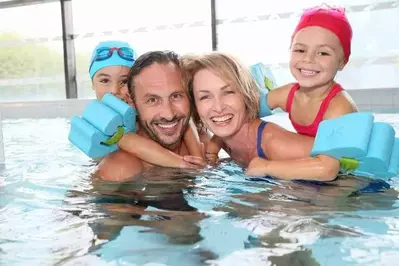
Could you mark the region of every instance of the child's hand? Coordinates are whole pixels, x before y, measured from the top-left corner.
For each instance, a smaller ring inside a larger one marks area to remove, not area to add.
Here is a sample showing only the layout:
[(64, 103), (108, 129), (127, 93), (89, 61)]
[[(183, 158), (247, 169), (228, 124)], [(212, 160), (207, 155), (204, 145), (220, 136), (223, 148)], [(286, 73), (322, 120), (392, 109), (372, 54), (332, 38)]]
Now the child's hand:
[(267, 162), (267, 160), (265, 160), (259, 157), (254, 157), (249, 164), (245, 173), (246, 175), (253, 176), (264, 176), (267, 174), (264, 169)]
[(206, 161), (210, 164), (214, 164), (213, 165), (217, 164), (219, 157), (218, 159), (218, 154), (216, 153), (205, 153), (205, 157)]
[(206, 164), (203, 158), (194, 156), (186, 155), (187, 156), (183, 156), (183, 159), (181, 163), (180, 168), (189, 169), (201, 169), (205, 167), (206, 165)]

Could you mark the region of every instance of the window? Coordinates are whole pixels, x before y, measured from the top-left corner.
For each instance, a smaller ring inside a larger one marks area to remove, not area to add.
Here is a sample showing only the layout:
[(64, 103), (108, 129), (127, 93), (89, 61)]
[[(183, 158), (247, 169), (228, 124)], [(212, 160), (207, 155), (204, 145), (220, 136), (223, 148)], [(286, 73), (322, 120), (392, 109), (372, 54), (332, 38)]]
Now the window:
[(99, 41), (110, 40), (120, 40), (129, 42), (139, 55), (151, 50), (157, 50), (170, 49), (182, 54), (189, 52), (202, 52), (212, 50), (211, 34), (210, 1), (196, 0), (171, 0), (167, 1), (161, 0), (116, 0), (112, 1), (104, 0), (88, 0), (84, 1), (73, 1), (74, 32), (76, 32), (75, 47), (77, 70), (78, 98), (91, 98), (95, 96), (92, 90), (88, 72), (89, 60), (93, 49)]
[(62, 35), (60, 3), (55, 2), (53, 3), (41, 4), (19, 7), (0, 9), (0, 102), (43, 100), (66, 99), (65, 86)]
[[(271, 65), (271, 69), (279, 85), (294, 81), (288, 68), (290, 38), (302, 10), (323, 3), (323, 1), (314, 1), (310, 0), (298, 1), (282, 0), (273, 2), (258, 0), (239, 1), (217, 0), (218, 26), (218, 49), (228, 51), (236, 54), (249, 64), (260, 62)], [(348, 0), (328, 0), (329, 5), (345, 7), (354, 32), (352, 44), (352, 54), (349, 63), (343, 71), (338, 74), (337, 79), (346, 89), (363, 89), (399, 87), (399, 10), (398, 1)]]

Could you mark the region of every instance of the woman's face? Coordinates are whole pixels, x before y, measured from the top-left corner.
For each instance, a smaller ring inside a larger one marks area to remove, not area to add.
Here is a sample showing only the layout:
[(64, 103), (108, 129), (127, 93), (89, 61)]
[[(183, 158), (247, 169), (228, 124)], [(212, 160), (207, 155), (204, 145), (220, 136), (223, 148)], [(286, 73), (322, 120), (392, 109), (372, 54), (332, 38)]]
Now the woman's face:
[(231, 84), (228, 83), (208, 69), (203, 69), (194, 74), (193, 85), (193, 92), (197, 111), (202, 121), (207, 128), (217, 136), (224, 138), (232, 136), (240, 130), (244, 122), (247, 115), (244, 99), (240, 91)]
[(130, 69), (125, 66), (110, 66), (101, 69), (94, 75), (92, 83), (96, 94), (97, 99), (101, 100), (105, 93), (109, 92), (128, 103), (128, 104), (134, 106), (129, 93), (127, 86), (127, 77)]

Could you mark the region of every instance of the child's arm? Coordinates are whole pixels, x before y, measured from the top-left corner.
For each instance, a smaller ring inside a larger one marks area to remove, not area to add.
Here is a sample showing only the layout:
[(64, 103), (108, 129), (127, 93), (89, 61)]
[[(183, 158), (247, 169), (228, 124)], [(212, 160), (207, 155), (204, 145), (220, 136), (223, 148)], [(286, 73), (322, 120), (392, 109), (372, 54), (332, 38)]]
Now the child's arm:
[(190, 119), (189, 125), (185, 133), (184, 132), (183, 140), (187, 148), (190, 155), (203, 158), (203, 154), (204, 154), (202, 145), (199, 137), (198, 132), (193, 121)]
[(134, 133), (127, 133), (120, 139), (117, 145), (123, 150), (133, 155), (142, 160), (152, 164), (165, 167), (184, 168), (201, 168), (205, 166), (202, 160), (201, 156), (200, 160), (194, 160), (196, 158), (191, 158), (192, 160), (184, 160), (184, 157), (177, 154), (164, 148), (157, 143), (151, 140)]
[(211, 163), (216, 164), (218, 160), (218, 155), (219, 151), (223, 148), (223, 140), (215, 135), (213, 135), (209, 141), (206, 149), (205, 156), (206, 160)]
[(290, 83), (280, 87), (276, 88), (271, 91), (268, 92), (267, 97), (267, 105), (269, 106), (270, 110), (273, 110), (277, 108), (281, 108), (284, 111), (286, 111), (286, 104), (288, 95), (290, 90), (294, 84)]

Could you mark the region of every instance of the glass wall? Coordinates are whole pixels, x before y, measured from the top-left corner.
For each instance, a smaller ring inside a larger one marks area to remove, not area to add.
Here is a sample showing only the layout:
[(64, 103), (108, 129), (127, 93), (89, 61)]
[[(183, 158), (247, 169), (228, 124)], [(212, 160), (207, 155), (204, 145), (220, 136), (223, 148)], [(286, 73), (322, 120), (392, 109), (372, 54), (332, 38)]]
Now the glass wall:
[[(288, 68), (290, 36), (299, 18), (300, 12), (305, 8), (326, 2), (331, 5), (345, 6), (354, 31), (351, 60), (345, 69), (338, 76), (338, 81), (342, 83), (346, 89), (399, 88), (399, 0), (334, 0), (324, 1), (306, 0), (300, 1), (282, 0), (273, 2), (262, 0), (216, 0), (217, 32), (218, 50), (232, 52), (249, 64), (261, 61), (271, 67), (279, 85), (293, 80)], [(134, 47), (138, 54), (155, 49), (170, 49), (180, 53), (203, 52), (212, 50), (211, 22), (211, 0), (112, 0), (72, 0), (72, 21), (67, 21), (73, 28), (78, 98), (94, 98), (88, 74), (89, 59), (93, 48), (99, 41), (117, 39), (127, 41)], [(40, 4), (3, 8), (9, 2), (22, 2), (11, 0), (7, 2), (0, 2), (0, 102), (66, 99), (63, 49), (61, 5), (59, 1), (35, 1)]]
[(139, 55), (148, 51), (169, 49), (181, 53), (212, 51), (211, 32), (210, 1), (206, 0), (145, 0), (113, 0), (111, 5), (109, 0), (82, 0), (72, 2), (73, 8), (74, 30), (76, 34), (75, 45), (77, 69), (78, 98), (90, 98), (94, 96), (88, 74), (89, 60), (92, 50), (99, 41), (116, 39), (129, 42)]
[(339, 73), (337, 79), (348, 90), (354, 89), (399, 88), (399, 1), (373, 0), (336, 0), (322, 1), (306, 0), (298, 1), (284, 0), (274, 1), (272, 6), (269, 1), (257, 0), (236, 1), (226, 0), (217, 0), (218, 26), (218, 49), (228, 51), (238, 55), (249, 64), (260, 62), (270, 65), (276, 78), (277, 83), (281, 85), (293, 81), (288, 68), (290, 37), (299, 19), (300, 12), (305, 8), (326, 3), (332, 6), (337, 6), (345, 7), (354, 32), (352, 46), (352, 55), (349, 63), (343, 71)]
[(0, 9), (0, 102), (22, 101), (66, 99), (65, 86), (64, 67), (60, 2), (48, 3)]

